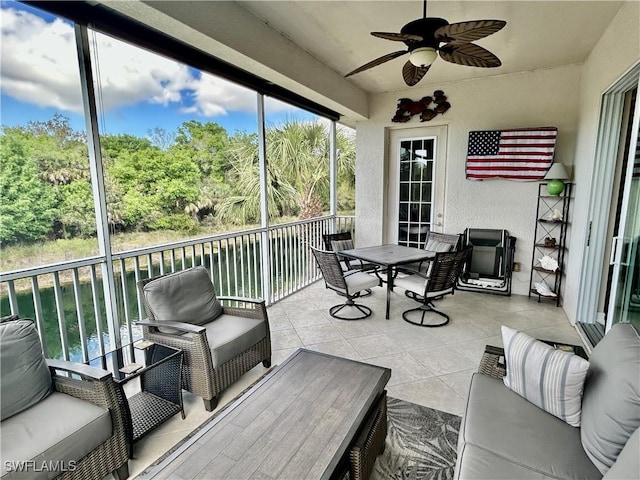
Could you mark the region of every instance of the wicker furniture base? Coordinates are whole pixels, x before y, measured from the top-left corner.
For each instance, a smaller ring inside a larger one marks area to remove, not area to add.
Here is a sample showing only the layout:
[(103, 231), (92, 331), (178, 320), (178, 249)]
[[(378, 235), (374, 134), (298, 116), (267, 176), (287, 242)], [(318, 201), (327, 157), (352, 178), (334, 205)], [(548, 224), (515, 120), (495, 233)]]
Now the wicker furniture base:
[(504, 361), (504, 352), (503, 348), (487, 345), (483, 354), (479, 367), (478, 372), (496, 378), (503, 378), (506, 374), (506, 365)]
[(349, 458), (349, 466), (350, 480), (367, 480), (369, 479), (377, 457), (384, 452), (387, 433), (387, 396), (385, 390), (380, 398), (380, 401), (363, 426), (362, 431), (350, 449)]

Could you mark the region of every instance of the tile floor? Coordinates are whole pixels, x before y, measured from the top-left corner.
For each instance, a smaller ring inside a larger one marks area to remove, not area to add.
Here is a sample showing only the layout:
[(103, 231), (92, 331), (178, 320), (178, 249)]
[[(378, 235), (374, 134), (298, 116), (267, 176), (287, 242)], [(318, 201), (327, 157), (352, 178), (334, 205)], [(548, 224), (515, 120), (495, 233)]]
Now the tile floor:
[[(570, 325), (562, 309), (549, 302), (539, 304), (535, 299), (516, 295), (509, 297), (459, 291), (436, 302), (437, 308), (449, 314), (452, 319), (447, 326), (431, 329), (418, 327), (402, 321), (402, 311), (414, 307), (416, 303), (404, 296), (401, 288), (392, 293), (390, 320), (384, 318), (386, 291), (383, 287), (374, 288), (371, 296), (358, 300), (373, 309), (372, 317), (357, 321), (340, 321), (329, 316), (328, 308), (342, 301), (335, 293), (324, 288), (324, 282), (320, 281), (268, 308), (272, 337), (273, 365), (279, 364), (298, 348), (305, 348), (391, 368), (392, 374), (387, 390), (389, 396), (459, 415), (463, 412), (471, 376), (476, 371), (485, 346), (489, 344), (502, 346), (501, 324), (526, 332), (535, 337), (582, 345), (576, 329)], [(130, 470), (131, 477), (136, 476), (212, 414), (204, 410), (201, 399), (185, 392), (184, 399), (187, 418), (183, 421), (178, 414), (136, 444)], [(222, 394), (219, 409), (267, 371), (260, 364)]]

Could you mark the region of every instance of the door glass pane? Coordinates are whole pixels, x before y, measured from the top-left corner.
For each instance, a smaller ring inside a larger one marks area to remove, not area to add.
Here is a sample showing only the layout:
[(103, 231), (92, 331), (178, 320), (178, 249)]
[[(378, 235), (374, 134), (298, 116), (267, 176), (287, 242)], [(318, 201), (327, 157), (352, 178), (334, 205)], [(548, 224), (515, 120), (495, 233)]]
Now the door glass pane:
[(400, 164), (400, 181), (409, 181), (410, 177), (410, 163), (408, 162), (402, 161)]
[(431, 205), (427, 204), (423, 204), (421, 210), (421, 221), (425, 223), (428, 223), (431, 217)]
[(402, 202), (400, 203), (399, 212), (399, 218), (400, 222), (404, 222), (408, 221), (408, 203), (406, 202)]
[(422, 161), (416, 161), (412, 163), (412, 180), (420, 182), (421, 181), (422, 181), (425, 176), (425, 170), (426, 164)]
[(421, 193), (422, 187), (420, 183), (413, 183), (411, 186), (411, 193), (412, 191), (411, 200), (414, 202), (418, 204), (421, 200)]
[(400, 175), (399, 196), (400, 200), (399, 211), (399, 244), (422, 248), (431, 225), (431, 209), (433, 190), (433, 163), (435, 143), (434, 137), (406, 140), (400, 141)]
[(422, 186), (422, 198), (427, 199), (431, 199), (432, 188), (432, 184), (430, 183), (423, 183)]
[(633, 156), (633, 170), (631, 175), (625, 229), (622, 240), (623, 244), (620, 263), (620, 273), (618, 274), (613, 323), (630, 322), (640, 327), (640, 190), (640, 136), (631, 150), (636, 152)]

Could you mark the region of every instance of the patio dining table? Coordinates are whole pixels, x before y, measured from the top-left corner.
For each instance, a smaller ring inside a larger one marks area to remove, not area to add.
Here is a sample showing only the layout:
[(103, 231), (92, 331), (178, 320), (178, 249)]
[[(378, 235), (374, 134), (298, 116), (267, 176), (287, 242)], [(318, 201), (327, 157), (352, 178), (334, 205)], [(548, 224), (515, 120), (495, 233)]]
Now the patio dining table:
[(435, 252), (417, 248), (391, 244), (380, 245), (339, 251), (339, 255), (349, 258), (360, 260), (386, 268), (387, 280), (387, 286), (386, 309), (385, 317), (388, 321), (390, 312), (390, 297), (393, 290), (393, 273), (395, 268), (399, 266), (431, 259), (435, 258)]

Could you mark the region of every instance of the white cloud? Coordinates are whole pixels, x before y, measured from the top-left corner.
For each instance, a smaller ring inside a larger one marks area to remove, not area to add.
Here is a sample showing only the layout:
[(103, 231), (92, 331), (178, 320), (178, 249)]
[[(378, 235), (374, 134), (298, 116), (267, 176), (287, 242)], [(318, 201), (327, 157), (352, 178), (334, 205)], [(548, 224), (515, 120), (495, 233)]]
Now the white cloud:
[(3, 9), (0, 18), (2, 34), (1, 57), (1, 75), (0, 84), (2, 92), (20, 101), (43, 107), (54, 107), (64, 111), (81, 112), (82, 106), (77, 56), (74, 44), (74, 35), (72, 27), (59, 20), (49, 23), (27, 12), (10, 9)]
[[(210, 118), (225, 115), (233, 111), (252, 113), (256, 111), (256, 92), (206, 73), (198, 74), (180, 63), (98, 33), (90, 34), (91, 49), (97, 51), (98, 62), (94, 61), (95, 74), (99, 81), (101, 106), (107, 113), (120, 107), (131, 106), (146, 102), (168, 106), (174, 103), (181, 112)], [(2, 33), (0, 85), (3, 93), (20, 101), (42, 107), (53, 107), (63, 111), (79, 113), (83, 111), (74, 31), (72, 25), (58, 19), (49, 23), (30, 12), (13, 8), (3, 8), (0, 16)], [(268, 98), (266, 107), (269, 112), (296, 111), (295, 107)]]

